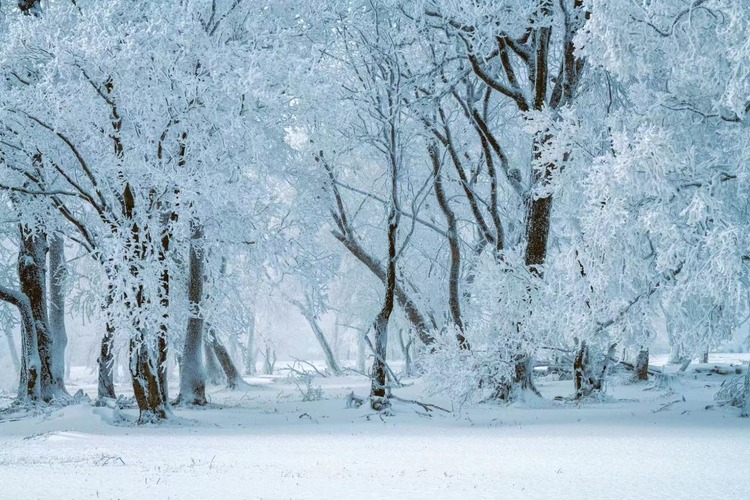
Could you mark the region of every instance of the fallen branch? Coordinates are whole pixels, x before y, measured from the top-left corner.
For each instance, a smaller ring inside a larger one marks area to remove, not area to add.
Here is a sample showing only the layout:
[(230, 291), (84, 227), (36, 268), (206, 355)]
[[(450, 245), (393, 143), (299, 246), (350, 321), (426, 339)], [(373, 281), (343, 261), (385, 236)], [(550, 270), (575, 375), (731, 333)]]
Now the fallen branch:
[(394, 395), (390, 394), (388, 398), (405, 403), (414, 404), (420, 406), (427, 412), (434, 410), (432, 409), (440, 410), (447, 413), (451, 413), (450, 411), (444, 408), (432, 404), (424, 403), (414, 400), (404, 399)]

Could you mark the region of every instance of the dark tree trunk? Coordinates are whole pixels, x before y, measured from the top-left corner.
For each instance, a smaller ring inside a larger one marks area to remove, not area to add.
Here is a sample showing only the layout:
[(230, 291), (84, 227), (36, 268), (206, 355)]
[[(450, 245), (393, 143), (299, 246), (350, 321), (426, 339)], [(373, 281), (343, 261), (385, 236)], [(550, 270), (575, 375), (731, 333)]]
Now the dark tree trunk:
[(190, 310), (183, 352), (180, 367), (180, 394), (178, 398), (178, 403), (190, 405), (205, 405), (207, 402), (205, 394), (205, 373), (202, 350), (204, 322), (200, 308), (203, 297), (203, 288), (205, 276), (204, 270), (203, 239), (203, 229), (197, 221), (192, 221), (191, 226), (192, 233), (190, 243), (188, 298)]
[[(322, 163), (330, 179), (330, 186), (335, 200), (337, 212), (333, 216), (338, 229), (332, 230), (333, 236), (343, 244), (351, 254), (364, 265), (387, 287), (388, 273), (378, 261), (363, 248), (349, 224), (347, 212), (340, 192), (337, 183), (333, 168), (324, 160), (321, 152), (315, 160)], [(403, 287), (396, 283), (394, 290), (396, 300), (404, 312), (407, 319), (413, 326), (420, 340), (426, 345), (432, 344), (435, 340), (429, 331), (430, 327), (425, 317), (419, 309), (416, 303)], [(438, 326), (433, 322), (432, 327)]]
[(167, 418), (169, 413), (168, 404), (163, 398), (163, 393), (161, 389), (158, 374), (158, 358), (153, 347), (149, 348), (147, 335), (139, 330), (130, 340), (130, 352), (131, 360), (130, 364), (134, 395), (140, 411), (139, 423), (155, 423)]
[(114, 386), (114, 373), (115, 369), (113, 348), (115, 329), (109, 310), (115, 300), (114, 295), (114, 288), (111, 282), (108, 286), (107, 298), (103, 313), (104, 311), (106, 318), (105, 331), (101, 341), (99, 358), (97, 359), (98, 367), (98, 398), (116, 398)]
[(435, 196), (448, 225), (447, 237), (450, 250), (449, 299), (449, 307), (453, 321), (457, 329), (456, 337), (462, 349), (469, 349), (469, 344), (464, 335), (464, 327), (460, 305), (461, 296), (460, 289), (461, 250), (458, 237), (457, 220), (445, 194), (442, 181), (441, 164), (436, 144), (431, 143), (428, 149), (433, 168), (433, 181)]
[(634, 376), (636, 380), (641, 381), (648, 381), (649, 356), (649, 352), (648, 348), (642, 347), (639, 351), (637, 355), (635, 366), (635, 372)]
[(160, 304), (162, 311), (162, 316), (158, 338), (157, 342), (158, 346), (158, 370), (160, 386), (162, 390), (162, 397), (164, 401), (169, 401), (168, 382), (168, 340), (169, 318), (170, 294), (170, 282), (171, 278), (167, 262), (169, 255), (171, 240), (171, 229), (170, 224), (178, 219), (176, 213), (166, 210), (159, 206), (161, 212), (159, 218), (161, 234), (160, 247), (158, 253), (158, 260), (162, 268), (162, 273), (160, 279)]
[(98, 364), (98, 398), (116, 398), (114, 384), (114, 363), (113, 348), (114, 334), (115, 330), (113, 324), (107, 320), (105, 333), (102, 338), (100, 348), (100, 354), (97, 360)]
[(41, 370), (39, 379), (41, 396), (44, 401), (48, 402), (56, 398), (68, 396), (62, 379), (57, 377), (61, 372), (55, 368), (53, 358), (56, 347), (50, 334), (47, 305), (47, 273), (46, 254), (48, 249), (46, 235), (42, 233), (33, 234), (26, 228), (21, 228), (21, 242), (18, 260), (18, 273), (22, 292), (29, 300), (36, 328), (38, 352), (41, 365)]
[[(159, 336), (158, 332), (148, 332), (145, 327), (134, 320), (134, 331), (129, 341), (130, 369), (134, 395), (140, 411), (139, 423), (155, 423), (168, 418), (169, 414), (168, 402), (164, 397), (165, 392), (161, 385), (159, 373), (161, 354), (158, 340)], [(128, 299), (130, 307), (140, 310), (147, 306), (144, 289), (141, 265), (141, 261), (146, 255), (146, 245), (142, 240), (141, 229), (134, 219), (135, 203), (135, 196), (130, 185), (126, 185), (123, 195), (124, 216), (131, 222), (130, 233), (130, 248), (132, 255), (128, 254), (128, 260), (127, 264), (135, 285), (132, 291), (133, 297)]]
[(394, 306), (396, 294), (396, 284), (397, 244), (399, 221), (398, 186), (399, 161), (396, 155), (397, 149), (396, 132), (394, 123), (389, 123), (388, 131), (386, 135), (389, 140), (390, 194), (390, 204), (388, 216), (388, 255), (383, 306), (376, 318), (374, 324), (374, 357), (371, 378), (370, 404), (373, 410), (379, 411), (385, 409), (390, 405), (387, 396), (387, 374), (388, 368), (386, 364), (388, 335), (388, 325)]

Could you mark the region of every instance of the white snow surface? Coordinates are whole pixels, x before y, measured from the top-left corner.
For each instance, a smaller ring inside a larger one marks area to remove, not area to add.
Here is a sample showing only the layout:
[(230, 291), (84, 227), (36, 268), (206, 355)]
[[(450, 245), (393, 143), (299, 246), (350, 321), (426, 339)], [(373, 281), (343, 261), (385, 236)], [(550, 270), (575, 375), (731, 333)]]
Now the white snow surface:
[[(725, 376), (706, 371), (716, 364), (725, 369), (739, 366), (739, 355), (716, 355), (713, 364), (693, 366), (667, 389), (653, 389), (650, 383), (611, 382), (603, 401), (580, 403), (553, 400), (572, 393), (572, 382), (541, 378), (537, 383), (545, 398), (512, 405), (480, 404), (451, 413), (432, 411), (428, 417), (420, 406), (395, 402), (392, 416), (382, 417), (366, 408), (346, 409), (346, 395), (352, 391), (361, 396), (367, 394), (368, 380), (360, 376), (314, 379), (322, 387), (324, 400), (305, 402), (294, 384), (286, 377), (249, 377), (250, 389), (234, 392), (218, 388), (210, 389), (211, 406), (198, 409), (174, 409), (175, 419), (164, 425), (137, 426), (131, 423), (137, 410), (116, 410), (78, 404), (22, 417), (7, 413), (0, 415), (0, 499), (146, 498), (150, 499), (267, 498), (471, 498), (748, 498), (750, 487), (750, 419), (740, 418), (738, 408), (716, 406), (713, 398)], [(415, 380), (413, 386), (394, 391), (402, 397), (448, 406), (448, 401), (425, 395), (421, 381)], [(95, 394), (95, 376), (85, 373), (69, 383), (69, 388)], [(117, 388), (127, 394), (127, 384)], [(7, 407), (10, 394), (0, 404)]]

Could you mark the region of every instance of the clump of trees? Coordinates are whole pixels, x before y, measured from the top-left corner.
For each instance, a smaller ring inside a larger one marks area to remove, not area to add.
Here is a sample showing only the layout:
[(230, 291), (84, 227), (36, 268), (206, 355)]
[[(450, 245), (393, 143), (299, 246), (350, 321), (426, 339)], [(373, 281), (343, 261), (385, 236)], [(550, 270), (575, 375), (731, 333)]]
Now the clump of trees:
[[(723, 0), (662, 0), (639, 4), (624, 0), (516, 0), (461, 3), (339, 0), (304, 2), (80, 0), (76, 2), (26, 1), (2, 5), (0, 170), (4, 238), (18, 249), (17, 266), (3, 268), (0, 298), (16, 308), (24, 326), (18, 399), (49, 402), (69, 397), (63, 384), (66, 292), (79, 286), (72, 256), (91, 264), (99, 282), (97, 302), (106, 318), (99, 359), (99, 398), (114, 398), (113, 353), (125, 344), (135, 397), (144, 423), (168, 418), (171, 404), (205, 404), (205, 361), (216, 357), (230, 387), (242, 384), (237, 346), (242, 345), (247, 374), (255, 371), (255, 308), (260, 290), (278, 290), (308, 322), (332, 374), (342, 370), (319, 317), (331, 311), (356, 335), (361, 358), (371, 356), (371, 407), (385, 410), (397, 379), (388, 363), (388, 344), (398, 341), (407, 358), (416, 345), (420, 370), (432, 385), (462, 403), (480, 397), (508, 401), (534, 394), (533, 359), (563, 351), (574, 375), (575, 397), (595, 395), (618, 352), (630, 351), (638, 378), (648, 376), (648, 349), (658, 331), (666, 331), (675, 361), (682, 363), (721, 345), (748, 314), (750, 147), (749, 5)], [(170, 403), (166, 376), (170, 351), (179, 357), (180, 394)]]

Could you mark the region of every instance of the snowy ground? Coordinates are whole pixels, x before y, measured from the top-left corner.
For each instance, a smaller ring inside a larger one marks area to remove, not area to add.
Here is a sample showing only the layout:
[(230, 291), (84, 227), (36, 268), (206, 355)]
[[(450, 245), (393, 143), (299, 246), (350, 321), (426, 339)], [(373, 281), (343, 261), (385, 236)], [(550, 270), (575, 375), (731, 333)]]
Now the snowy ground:
[[(725, 376), (706, 371), (711, 365), (695, 365), (668, 389), (649, 390), (650, 384), (610, 383), (607, 402), (580, 405), (553, 400), (572, 393), (571, 381), (539, 380), (545, 400), (513, 406), (478, 405), (453, 415), (434, 412), (426, 417), (420, 407), (397, 402), (393, 416), (381, 418), (364, 408), (346, 409), (345, 397), (348, 393), (367, 394), (367, 379), (357, 376), (313, 380), (322, 388), (324, 400), (303, 403), (300, 391), (287, 378), (249, 378), (252, 388), (237, 393), (213, 388), (209, 409), (177, 410), (174, 424), (136, 427), (126, 421), (136, 415), (134, 410), (117, 411), (81, 404), (14, 421), (5, 414), (0, 421), (0, 499), (150, 498), (706, 498), (748, 498), (750, 490), (750, 419), (740, 419), (738, 409), (715, 406), (713, 397)], [(92, 376), (84, 373), (70, 384), (70, 389), (95, 393)], [(440, 398), (424, 398), (419, 382), (397, 394), (446, 405)], [(724, 368), (741, 359), (737, 354), (711, 357)]]

